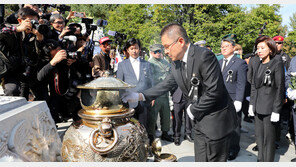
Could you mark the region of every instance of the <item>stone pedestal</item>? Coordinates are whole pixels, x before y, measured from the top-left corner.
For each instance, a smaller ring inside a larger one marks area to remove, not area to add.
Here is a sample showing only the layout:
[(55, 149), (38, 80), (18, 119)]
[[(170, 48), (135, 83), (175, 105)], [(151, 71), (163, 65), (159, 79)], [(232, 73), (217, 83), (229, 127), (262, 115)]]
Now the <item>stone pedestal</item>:
[(25, 161), (34, 162), (42, 161), (44, 162), (61, 161), (61, 156), (60, 152), (61, 148), (61, 140), (58, 135), (56, 127), (46, 103), (47, 102), (41, 101), (27, 102), (25, 98), (20, 97), (16, 97), (0, 96), (0, 158), (4, 157), (9, 156)]

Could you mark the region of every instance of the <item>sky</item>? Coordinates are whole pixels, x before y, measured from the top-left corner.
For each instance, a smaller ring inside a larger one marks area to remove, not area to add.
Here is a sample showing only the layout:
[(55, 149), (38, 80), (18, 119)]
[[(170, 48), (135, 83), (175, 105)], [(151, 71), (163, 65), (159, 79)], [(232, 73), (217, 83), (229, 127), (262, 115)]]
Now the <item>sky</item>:
[[(289, 18), (294, 14), (292, 13), (296, 13), (296, 4), (281, 4), (282, 7), (281, 8), (279, 14), (282, 15), (282, 23), (283, 27), (285, 25), (287, 25), (289, 30), (291, 30), (289, 26), (290, 20)], [(248, 10), (252, 8), (250, 7), (254, 7), (257, 5), (251, 5), (245, 4), (242, 6), (246, 6)]]

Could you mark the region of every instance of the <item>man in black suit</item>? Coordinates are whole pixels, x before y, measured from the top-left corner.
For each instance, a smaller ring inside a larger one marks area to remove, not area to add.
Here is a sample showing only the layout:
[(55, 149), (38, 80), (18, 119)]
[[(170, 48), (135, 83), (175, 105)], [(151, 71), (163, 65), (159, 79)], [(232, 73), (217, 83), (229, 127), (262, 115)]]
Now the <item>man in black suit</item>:
[(163, 28), (160, 35), (162, 43), (165, 49), (165, 54), (169, 55), (173, 62), (171, 74), (166, 77), (165, 80), (153, 87), (140, 93), (128, 93), (122, 96), (123, 102), (129, 101), (148, 100), (154, 99), (170, 90), (177, 85), (179, 86), (184, 94), (184, 98), (188, 101), (187, 106), (187, 112), (189, 116), (194, 122), (194, 127), (193, 129), (195, 133), (194, 139), (195, 161), (202, 162), (209, 161), (226, 161), (228, 157), (229, 143), (230, 135), (237, 125), (236, 114), (231, 98), (229, 96), (225, 87), (218, 62), (214, 54), (208, 49), (196, 46), (190, 43), (190, 42), (185, 29), (180, 24), (171, 23)]
[(173, 124), (174, 140), (174, 144), (178, 146), (181, 144), (180, 136), (181, 136), (182, 119), (184, 114), (185, 122), (185, 132), (184, 139), (190, 141), (188, 142), (193, 142), (193, 140), (191, 136), (192, 129), (192, 125), (191, 120), (186, 112), (186, 106), (187, 102), (185, 98), (183, 97), (183, 93), (179, 86), (174, 92), (172, 96), (173, 106), (173, 120), (172, 118)]
[[(236, 35), (234, 34), (230, 34), (225, 36), (222, 40), (221, 47), (221, 52), (224, 58), (218, 61), (220, 65), (222, 70), (222, 74), (226, 88), (231, 98), (234, 102), (234, 105), (237, 113), (237, 117), (239, 125), (241, 124), (241, 118), (242, 114), (241, 111), (242, 107), (242, 103), (244, 99), (244, 95), (247, 78), (247, 71), (248, 67), (245, 61), (237, 57), (234, 53), (235, 49), (235, 45)], [(236, 158), (240, 150), (240, 144), (239, 146), (240, 138), (240, 126), (238, 126), (232, 134), (228, 160), (232, 160)]]

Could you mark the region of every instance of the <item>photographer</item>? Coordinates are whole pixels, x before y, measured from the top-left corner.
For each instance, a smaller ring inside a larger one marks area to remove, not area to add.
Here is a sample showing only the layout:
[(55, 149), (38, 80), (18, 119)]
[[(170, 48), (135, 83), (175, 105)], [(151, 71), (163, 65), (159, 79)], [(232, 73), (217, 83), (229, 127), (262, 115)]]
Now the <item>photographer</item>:
[(38, 72), (37, 78), (39, 81), (43, 81), (49, 83), (50, 92), (50, 96), (48, 101), (48, 105), (50, 109), (51, 114), (56, 124), (60, 122), (65, 121), (70, 118), (73, 118), (74, 124), (80, 124), (80, 119), (77, 114), (81, 107), (79, 100), (77, 97), (78, 89), (77, 91), (76, 86), (80, 83), (75, 69), (77, 68), (76, 59), (71, 59), (68, 54), (66, 50), (63, 50), (58, 42), (54, 40), (50, 39), (46, 41), (46, 46), (47, 54), (51, 56), (51, 60)]
[(41, 56), (41, 49), (43, 45), (43, 35), (38, 32), (33, 26), (32, 22), (38, 22), (38, 14), (30, 8), (21, 8), (18, 13), (18, 26), (13, 28), (13, 31), (9, 33), (3, 31), (0, 35), (0, 42), (1, 54), (0, 61), (2, 61), (0, 68), (0, 77), (4, 79), (4, 92), (6, 96), (22, 96), (28, 99), (29, 89), (30, 88), (34, 94), (37, 100), (45, 100), (47, 97), (47, 88), (45, 84), (38, 82), (36, 76), (38, 71), (42, 65)]
[(111, 75), (113, 71), (110, 64), (111, 60), (111, 59), (109, 56), (109, 55), (111, 48), (111, 42), (113, 41), (108, 38), (110, 37), (104, 37), (99, 40), (101, 51), (101, 52), (93, 57), (94, 66), (92, 70), (92, 76), (96, 78), (101, 77), (103, 76), (106, 71), (110, 72)]
[(51, 24), (53, 28), (52, 31), (52, 35), (50, 39), (55, 39), (53, 40), (61, 41), (66, 34), (70, 31), (68, 27), (65, 27), (66, 23), (66, 21), (62, 15), (58, 14), (53, 14), (52, 16), (51, 14), (50, 20), (50, 24)]

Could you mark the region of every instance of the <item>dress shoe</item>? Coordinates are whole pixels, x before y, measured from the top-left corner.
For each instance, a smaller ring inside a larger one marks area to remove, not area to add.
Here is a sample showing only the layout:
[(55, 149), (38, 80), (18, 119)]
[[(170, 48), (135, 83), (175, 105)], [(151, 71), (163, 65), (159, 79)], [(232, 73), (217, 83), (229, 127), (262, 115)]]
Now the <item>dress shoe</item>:
[(234, 160), (236, 157), (238, 155), (233, 152), (229, 152), (228, 160)]
[(193, 137), (192, 139), (191, 135), (187, 134), (184, 136), (184, 140), (188, 140), (189, 142), (193, 142)]
[(295, 158), (290, 161), (292, 162), (296, 162), (296, 158)]
[(254, 151), (258, 151), (258, 145), (256, 145), (251, 149)]
[(162, 132), (161, 139), (164, 140), (171, 142), (174, 142), (174, 139), (171, 137), (173, 136), (171, 136), (166, 132)]
[(174, 140), (174, 144), (177, 146), (179, 146), (181, 144), (180, 139), (181, 138), (175, 138)]

